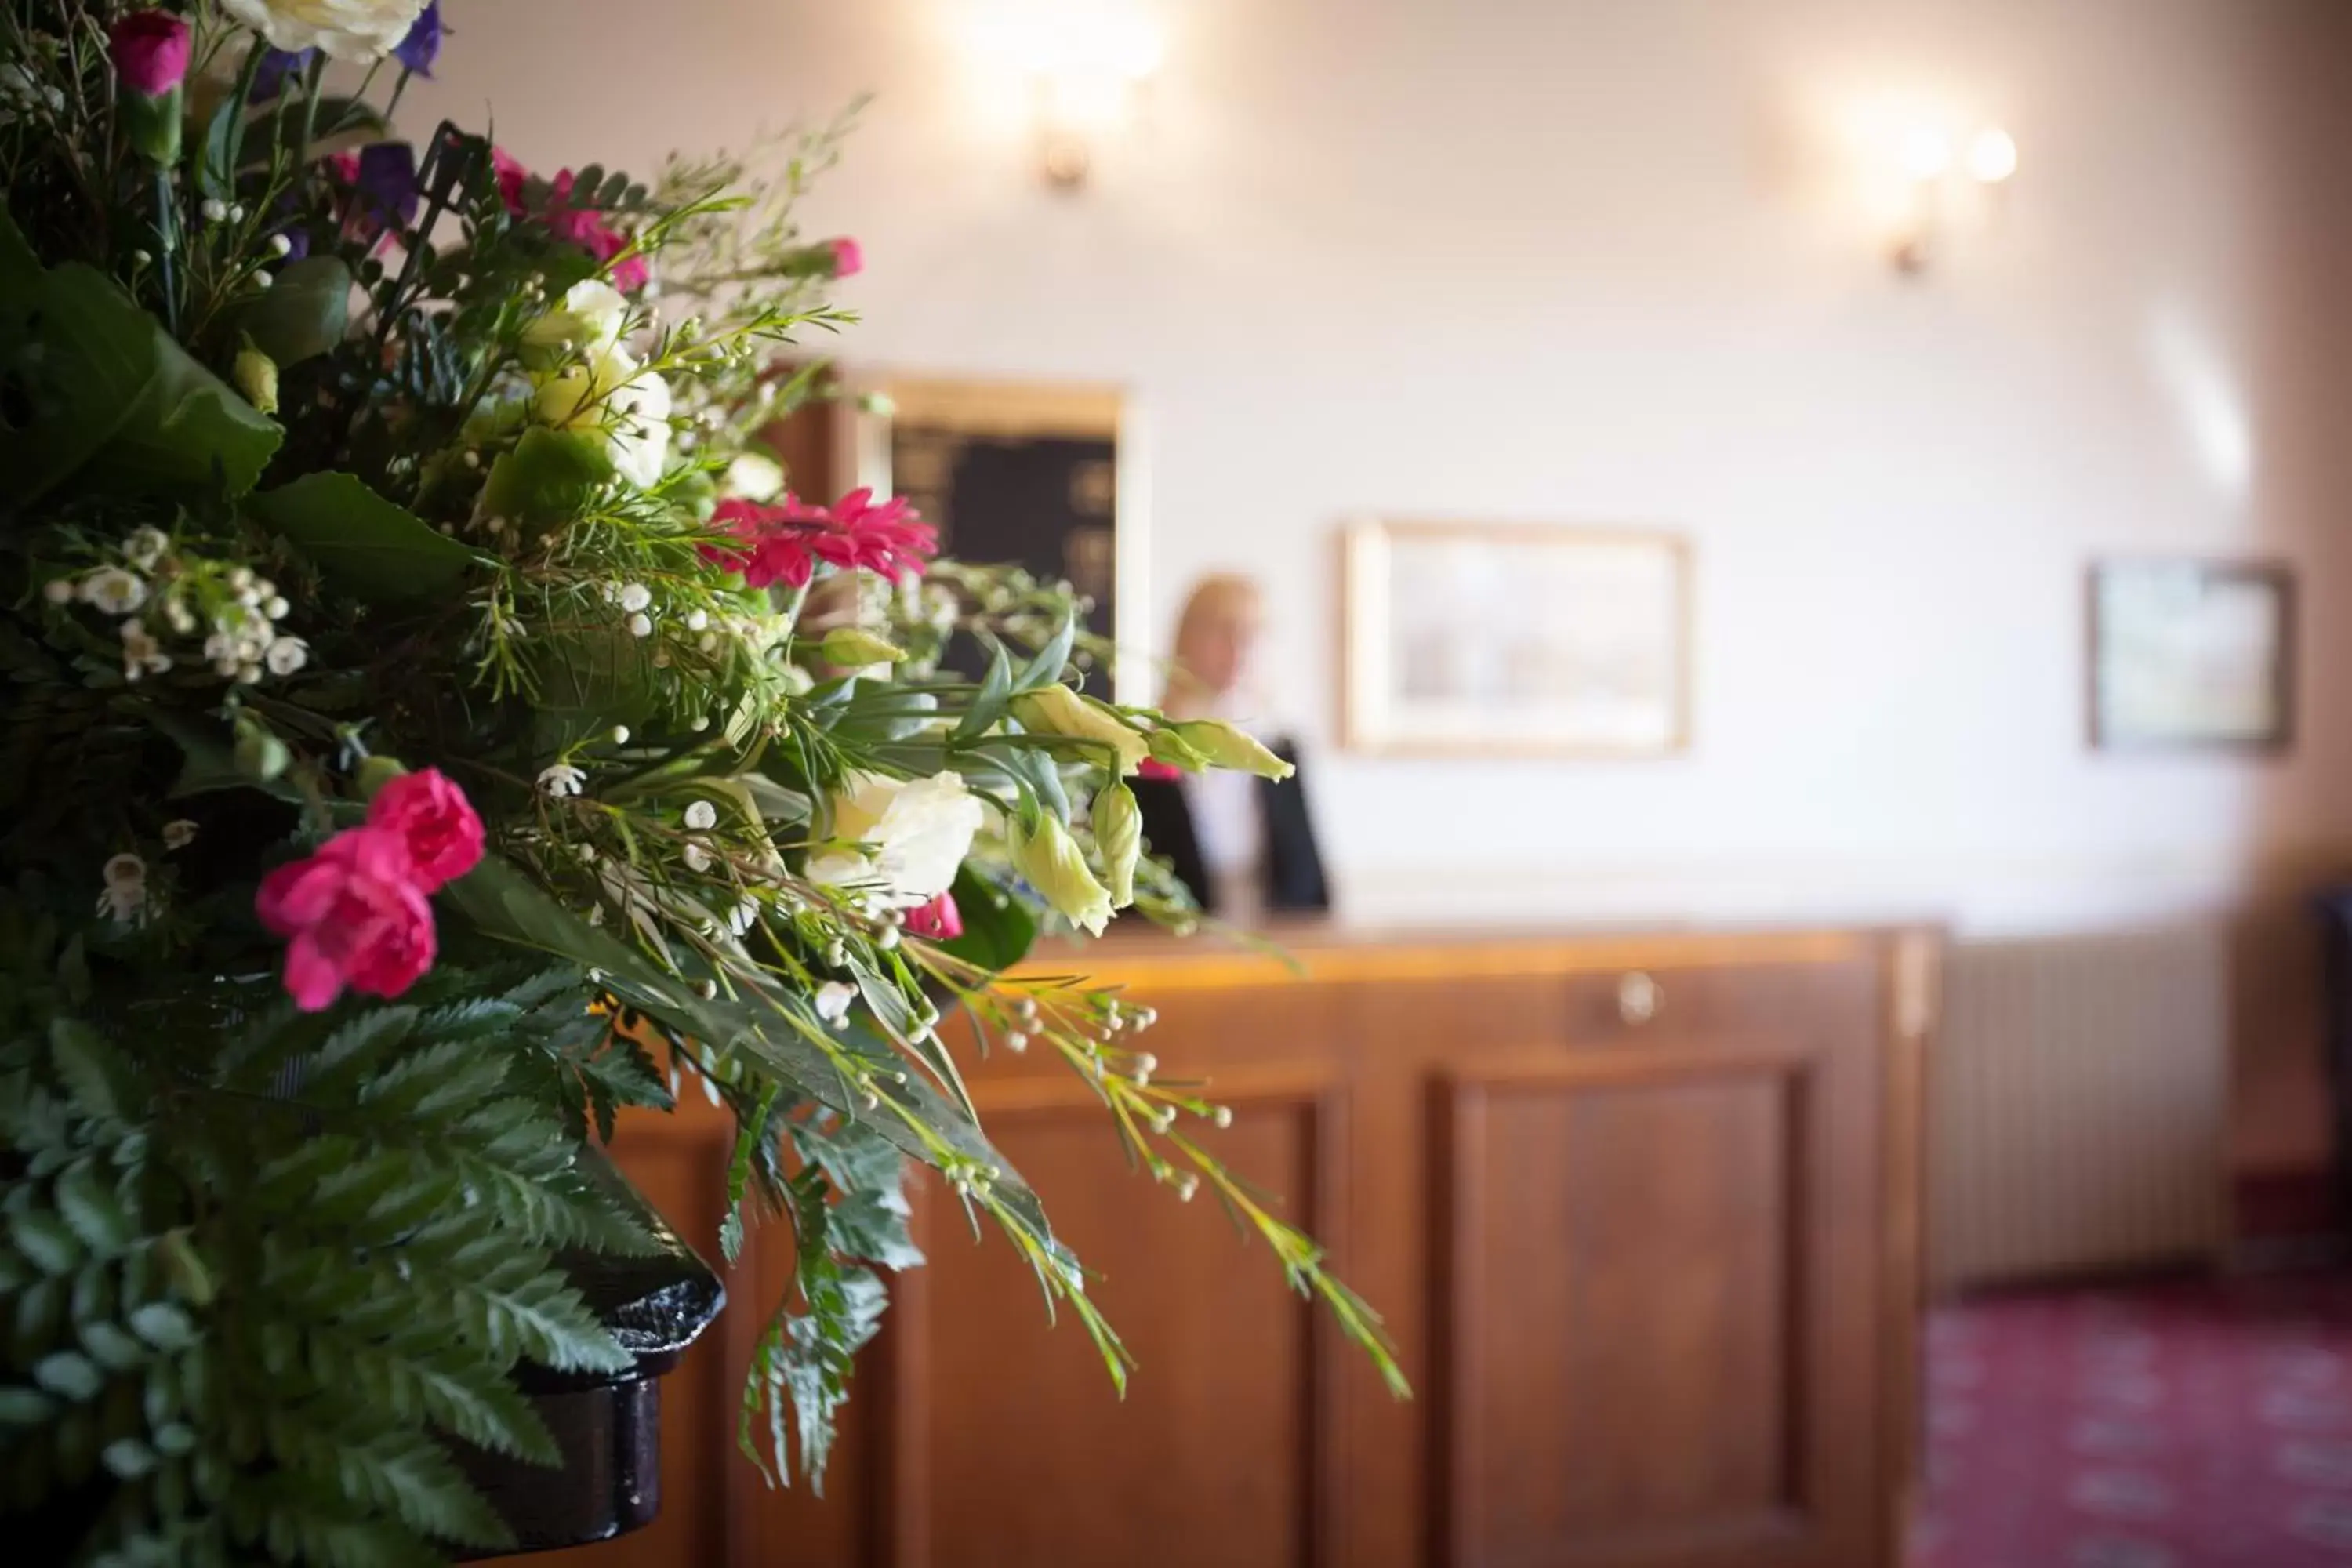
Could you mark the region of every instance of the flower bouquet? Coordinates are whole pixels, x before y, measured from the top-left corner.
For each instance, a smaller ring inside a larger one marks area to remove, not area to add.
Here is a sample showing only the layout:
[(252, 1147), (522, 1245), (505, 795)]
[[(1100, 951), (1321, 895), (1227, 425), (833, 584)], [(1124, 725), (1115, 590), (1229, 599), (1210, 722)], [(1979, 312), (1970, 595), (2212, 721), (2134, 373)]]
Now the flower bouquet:
[[(936, 557), (936, 533), (896, 500), (797, 496), (756, 433), (824, 390), (821, 369), (778, 370), (787, 343), (845, 321), (824, 298), (858, 250), (797, 231), (793, 201), (834, 155), (839, 127), (793, 136), (752, 159), (676, 160), (646, 183), (595, 166), (537, 173), (451, 125), (412, 145), (388, 116), (443, 42), (437, 11), (417, 0), (223, 0), (134, 12), (107, 0), (8, 0), (0, 16), (0, 658), (12, 693), (0, 745), (0, 1501), (18, 1510), (76, 1503), (78, 1556), (91, 1562), (409, 1562), (503, 1544), (503, 1523), (465, 1481), (453, 1444), (552, 1464), (551, 1436), (513, 1384), (520, 1363), (589, 1373), (628, 1363), (560, 1266), (563, 1257), (644, 1248), (646, 1225), (590, 1168), (619, 1110), (708, 1092), (737, 1120), (723, 1250), (762, 1214), (795, 1227), (796, 1288), (768, 1314), (746, 1395), (743, 1448), (764, 1468), (819, 1474), (853, 1362), (884, 1307), (879, 1271), (913, 1266), (900, 1173), (919, 1161), (1017, 1247), (1123, 1379), (1124, 1352), (1038, 1202), (979, 1126), (941, 1023), (982, 1047), (1051, 1050), (1094, 1088), (1134, 1162), (1182, 1198), (1205, 1184), (1396, 1378), (1377, 1320), (1202, 1143), (1225, 1110), (1155, 1076), (1147, 1009), (1083, 984), (1006, 975), (1042, 930), (1100, 931), (1119, 909), (1187, 928), (1192, 906), (1144, 849), (1126, 778), (1141, 767), (1286, 769), (1243, 732), (1106, 702), (1066, 586)], [(985, 650), (976, 681), (942, 662), (955, 637)]]

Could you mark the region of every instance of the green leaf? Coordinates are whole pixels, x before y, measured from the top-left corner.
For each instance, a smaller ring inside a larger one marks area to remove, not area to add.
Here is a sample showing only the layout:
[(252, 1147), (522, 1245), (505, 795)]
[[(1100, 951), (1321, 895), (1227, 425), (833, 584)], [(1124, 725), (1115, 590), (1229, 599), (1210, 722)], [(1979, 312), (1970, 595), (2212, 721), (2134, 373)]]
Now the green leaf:
[(154, 324), (125, 299), (83, 286), (90, 309), (74, 310), (78, 295), (68, 288), (61, 309), (49, 298), (56, 276), (44, 271), (12, 224), (7, 231), (16, 242), (0, 241), (0, 263), (10, 281), (0, 292), (0, 376), (10, 395), (11, 418), (0, 426), (0, 470), (8, 476), (7, 494), (13, 505), (27, 505), (87, 463), (125, 422), (155, 369)]
[(18, 1251), (46, 1274), (55, 1277), (68, 1274), (83, 1260), (84, 1253), (72, 1226), (56, 1211), (44, 1208), (28, 1208), (8, 1215), (11, 1239)]
[(0, 1385), (0, 1426), (21, 1428), (41, 1426), (50, 1419), (56, 1407), (51, 1398), (37, 1390), (14, 1385)]
[(18, 505), (29, 501), (88, 467), (93, 482), (110, 491), (134, 493), (208, 490), (218, 483), (236, 495), (251, 489), (282, 439), (283, 431), (192, 357), (108, 277), (75, 262), (47, 273), (31, 294), (28, 312), (0, 327), (0, 350), (33, 348), (38, 368), (28, 374), (32, 417), (26, 424), (0, 427), (0, 470), (9, 473)]
[(104, 1386), (104, 1376), (95, 1363), (76, 1351), (58, 1351), (42, 1357), (32, 1368), (34, 1380), (40, 1387), (67, 1400), (81, 1403), (95, 1397)]
[(1067, 665), (1076, 629), (1075, 613), (1066, 613), (1063, 622), (1055, 635), (1023, 669), (1013, 687), (1015, 692), (1027, 691), (1057, 681)]
[(128, 1321), (132, 1331), (152, 1346), (164, 1351), (179, 1350), (193, 1342), (196, 1336), (195, 1327), (186, 1312), (174, 1303), (155, 1300), (131, 1312)]
[(482, 514), (509, 519), (534, 531), (575, 518), (614, 471), (605, 441), (588, 432), (532, 427), (526, 430), (515, 446), (494, 460), (483, 489), (480, 505)]
[(991, 662), (971, 707), (954, 731), (950, 742), (958, 746), (977, 739), (1002, 720), (1013, 689), (1009, 658), (1001, 641), (993, 646)]
[(273, 287), (256, 294), (234, 320), (236, 329), (251, 339), (255, 346), (282, 368), (331, 351), (341, 343), (347, 328), (348, 299), (354, 281), (346, 263), (335, 256), (320, 254), (289, 263), (279, 270)]
[(1037, 936), (1037, 919), (1028, 907), (968, 865), (960, 868), (951, 889), (963, 926), (963, 935), (940, 944), (953, 955), (993, 973), (1007, 969), (1026, 956)]
[(53, 1018), (49, 1032), (52, 1062), (77, 1108), (93, 1120), (120, 1121), (131, 1108), (141, 1103), (132, 1069), (110, 1043), (87, 1026), (69, 1018)]
[(42, 270), (38, 258), (4, 205), (0, 205), (0, 298), (14, 300), (26, 300), (40, 282)]
[(343, 590), (370, 602), (415, 602), (451, 594), (480, 559), (470, 549), (438, 532), (407, 510), (381, 497), (354, 475), (322, 471), (251, 498), (247, 504), (259, 518), (299, 550)]
[(55, 1190), (59, 1212), (84, 1244), (99, 1256), (110, 1256), (127, 1246), (135, 1232), (132, 1217), (119, 1197), (108, 1188), (93, 1162), (84, 1160), (68, 1168), (58, 1182)]

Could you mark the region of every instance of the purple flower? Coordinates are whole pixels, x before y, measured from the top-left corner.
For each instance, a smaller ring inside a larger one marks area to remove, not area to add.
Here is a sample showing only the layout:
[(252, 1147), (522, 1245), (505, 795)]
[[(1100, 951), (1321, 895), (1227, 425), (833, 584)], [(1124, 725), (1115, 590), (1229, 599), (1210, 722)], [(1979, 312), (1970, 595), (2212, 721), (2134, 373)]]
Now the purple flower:
[(251, 102), (266, 102), (277, 97), (283, 89), (285, 79), (290, 74), (298, 76), (308, 69), (317, 54), (315, 47), (298, 51), (270, 49), (265, 53), (257, 68), (250, 97)]
[(429, 0), (402, 41), (393, 50), (394, 55), (408, 70), (430, 79), (444, 39), (445, 30), (438, 8), (438, 0)]
[(395, 223), (403, 227), (415, 217), (421, 197), (413, 148), (405, 142), (385, 142), (372, 144), (360, 151), (352, 183), (363, 211), (378, 224)]

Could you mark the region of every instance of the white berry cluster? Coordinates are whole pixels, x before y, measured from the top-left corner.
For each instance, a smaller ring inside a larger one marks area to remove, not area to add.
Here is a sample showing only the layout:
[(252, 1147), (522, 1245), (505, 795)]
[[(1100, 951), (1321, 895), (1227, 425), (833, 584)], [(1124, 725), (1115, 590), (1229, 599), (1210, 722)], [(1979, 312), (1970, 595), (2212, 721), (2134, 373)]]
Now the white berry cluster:
[(58, 606), (81, 604), (116, 620), (126, 681), (165, 673), (175, 667), (169, 640), (202, 638), (201, 657), (220, 678), (251, 685), (268, 675), (289, 677), (308, 663), (308, 644), (278, 628), (290, 608), (273, 583), (245, 566), (215, 562), (176, 550), (163, 531), (148, 526), (133, 531), (120, 551), (121, 561), (47, 581), (43, 592)]

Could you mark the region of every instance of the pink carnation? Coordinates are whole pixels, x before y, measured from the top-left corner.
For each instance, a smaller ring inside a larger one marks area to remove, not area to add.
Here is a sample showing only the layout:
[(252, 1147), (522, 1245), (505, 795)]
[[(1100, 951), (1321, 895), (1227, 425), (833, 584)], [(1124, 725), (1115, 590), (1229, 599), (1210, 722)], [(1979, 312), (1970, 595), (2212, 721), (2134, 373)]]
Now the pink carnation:
[[(610, 262), (631, 244), (627, 237), (611, 226), (595, 209), (572, 207), (569, 204), (575, 183), (575, 174), (569, 169), (560, 172), (551, 184), (551, 202), (545, 217), (550, 229), (559, 237), (587, 249), (600, 264)], [(649, 271), (643, 255), (632, 255), (610, 269), (611, 285), (624, 293), (636, 293), (649, 279)]]
[(832, 276), (836, 279), (847, 278), (862, 271), (862, 250), (856, 239), (844, 237), (824, 242), (831, 249), (833, 265)]
[(906, 912), (902, 928), (910, 935), (943, 941), (951, 941), (964, 934), (959, 908), (950, 891), (943, 891), (928, 902)]
[(264, 877), (256, 900), (257, 915), (273, 932), (289, 939), (284, 970), (285, 988), (303, 1011), (320, 1011), (331, 1004), (346, 985), (378, 997), (397, 996), (431, 967), (436, 950), (432, 911), (402, 835), (384, 827), (362, 826), (340, 833), (306, 859), (278, 868)]
[(377, 792), (368, 808), (367, 826), (396, 833), (405, 844), (419, 888), (427, 894), (473, 869), (484, 856), (485, 832), (481, 820), (460, 788), (436, 768), (395, 776)]
[(524, 213), (523, 192), (529, 177), (527, 167), (502, 149), (494, 145), (491, 150), (493, 175), (501, 201), (510, 215), (520, 217)]
[(1137, 769), (1137, 777), (1163, 782), (1172, 782), (1182, 778), (1182, 771), (1174, 765), (1154, 758), (1146, 758), (1139, 763)]
[(187, 70), (191, 47), (190, 29), (184, 20), (158, 9), (130, 14), (117, 21), (110, 32), (110, 51), (118, 77), (127, 88), (146, 98), (161, 97), (180, 86)]

